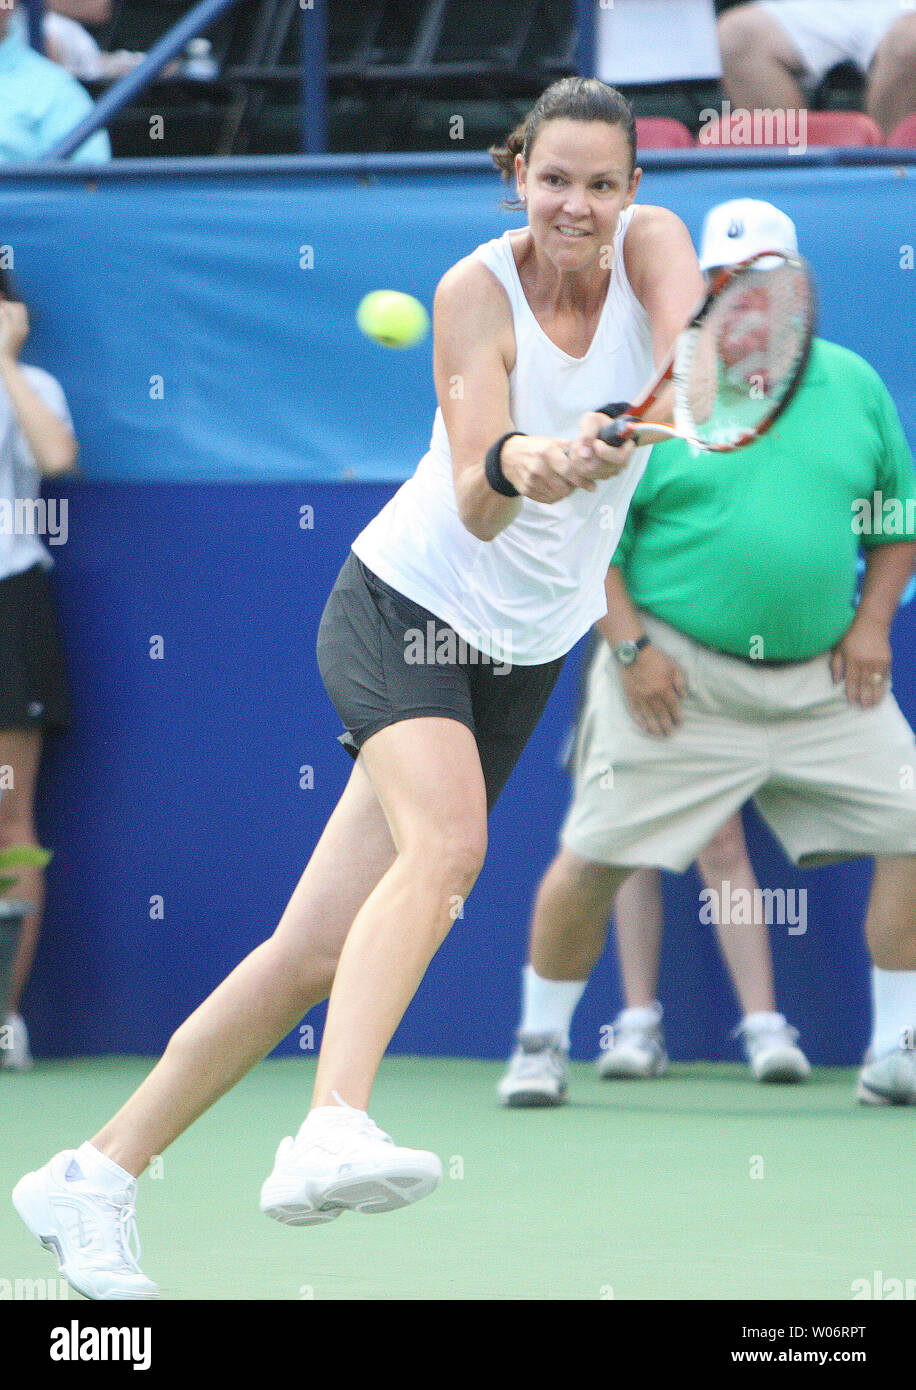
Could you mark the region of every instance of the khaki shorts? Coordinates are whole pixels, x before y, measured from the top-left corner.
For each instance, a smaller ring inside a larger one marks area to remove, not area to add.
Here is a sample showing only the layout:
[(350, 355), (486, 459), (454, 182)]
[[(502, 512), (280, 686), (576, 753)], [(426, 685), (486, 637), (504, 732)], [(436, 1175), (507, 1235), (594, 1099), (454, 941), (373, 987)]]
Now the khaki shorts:
[(653, 866), (683, 873), (719, 829), (750, 797), (793, 862), (805, 867), (861, 856), (916, 853), (916, 739), (890, 691), (869, 710), (848, 703), (843, 684), (832, 684), (828, 654), (790, 667), (760, 667), (710, 651), (644, 611), (644, 631), (683, 668), (689, 690), (681, 703), (682, 722), (668, 737), (647, 735), (633, 722), (622, 690), (620, 670), (606, 642), (599, 642), (589, 672), (573, 755), (574, 796), (561, 835), (562, 843), (583, 859), (612, 865)]

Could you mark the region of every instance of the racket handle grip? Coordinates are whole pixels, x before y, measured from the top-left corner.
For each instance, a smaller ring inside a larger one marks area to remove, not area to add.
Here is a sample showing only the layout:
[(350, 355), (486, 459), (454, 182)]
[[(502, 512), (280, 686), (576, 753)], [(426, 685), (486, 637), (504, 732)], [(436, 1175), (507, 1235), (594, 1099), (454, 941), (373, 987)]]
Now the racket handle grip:
[(632, 431), (627, 421), (631, 407), (629, 402), (615, 402), (601, 407), (598, 412), (612, 417), (612, 423), (600, 431), (598, 437), (602, 442), (616, 447), (622, 444)]
[(626, 439), (630, 437), (632, 432), (632, 427), (627, 418), (622, 416), (600, 431), (597, 437), (603, 442), (609, 445), (617, 447), (624, 443)]

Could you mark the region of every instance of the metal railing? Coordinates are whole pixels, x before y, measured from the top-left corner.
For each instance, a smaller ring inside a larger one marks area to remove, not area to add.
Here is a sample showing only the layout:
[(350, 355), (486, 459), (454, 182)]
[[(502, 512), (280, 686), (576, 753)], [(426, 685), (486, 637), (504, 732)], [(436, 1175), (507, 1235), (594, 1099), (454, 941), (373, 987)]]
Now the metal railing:
[(44, 6), (43, 0), (22, 0), (23, 6), (27, 13), (29, 43), (38, 52), (44, 54), (43, 24)]
[[(96, 103), (92, 111), (46, 154), (45, 159), (56, 161), (66, 159), (82, 146), (88, 138), (104, 127), (150, 84), (166, 66), (183, 51), (189, 41), (209, 28), (219, 17), (237, 4), (239, 0), (199, 0), (149, 51), (137, 67), (113, 84)], [(302, 15), (301, 146), (308, 153), (321, 153), (327, 149), (327, 35), (326, 0), (298, 0)], [(29, 0), (29, 23), (43, 7), (40, 0)]]

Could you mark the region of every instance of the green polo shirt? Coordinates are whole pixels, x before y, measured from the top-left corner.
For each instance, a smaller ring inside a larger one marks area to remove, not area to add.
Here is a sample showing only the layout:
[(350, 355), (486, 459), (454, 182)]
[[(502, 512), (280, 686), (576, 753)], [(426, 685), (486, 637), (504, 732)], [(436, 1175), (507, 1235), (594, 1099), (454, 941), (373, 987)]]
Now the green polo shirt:
[(803, 660), (831, 648), (853, 620), (859, 547), (916, 539), (916, 481), (912, 457), (891, 397), (876, 372), (858, 354), (816, 338), (801, 387), (785, 412), (759, 441), (729, 454), (697, 453), (679, 439), (655, 446), (634, 496), (613, 563), (620, 565), (632, 600), (701, 643), (743, 656)]

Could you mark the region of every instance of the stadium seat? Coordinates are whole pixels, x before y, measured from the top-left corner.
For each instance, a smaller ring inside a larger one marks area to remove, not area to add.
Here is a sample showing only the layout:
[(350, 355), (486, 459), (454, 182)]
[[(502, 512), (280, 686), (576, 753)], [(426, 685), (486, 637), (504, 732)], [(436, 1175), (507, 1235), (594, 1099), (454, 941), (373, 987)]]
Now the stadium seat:
[(668, 149), (693, 147), (695, 142), (691, 133), (683, 123), (674, 119), (663, 117), (644, 117), (636, 119), (637, 146), (640, 150), (651, 149)]
[(753, 111), (735, 110), (728, 112), (725, 118), (710, 122), (700, 130), (698, 142), (701, 146), (731, 148), (751, 145), (761, 147), (806, 146), (875, 146), (884, 144), (883, 132), (876, 122), (862, 111)]
[(882, 129), (873, 118), (860, 111), (809, 111), (807, 115), (807, 143), (814, 146), (872, 146), (884, 144), (884, 135)]
[(887, 144), (890, 146), (916, 148), (916, 111), (905, 118), (896, 126), (888, 137)]

